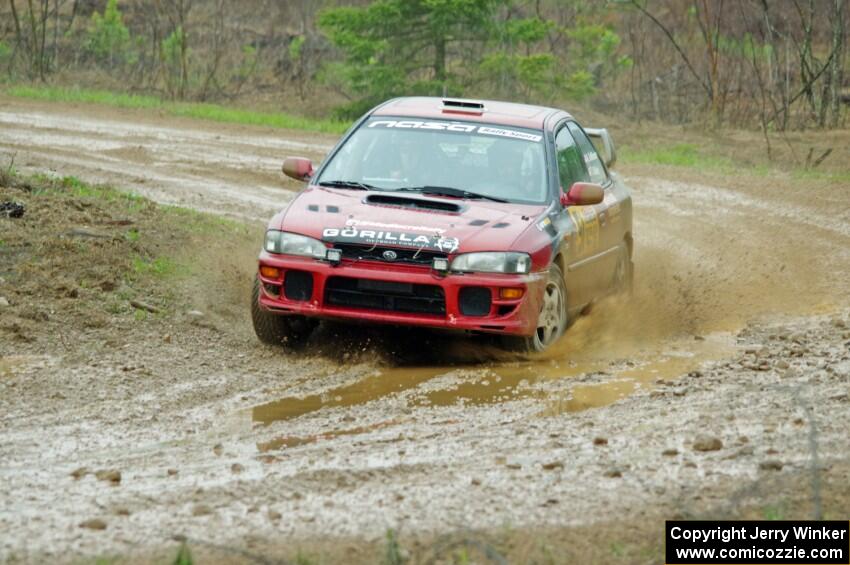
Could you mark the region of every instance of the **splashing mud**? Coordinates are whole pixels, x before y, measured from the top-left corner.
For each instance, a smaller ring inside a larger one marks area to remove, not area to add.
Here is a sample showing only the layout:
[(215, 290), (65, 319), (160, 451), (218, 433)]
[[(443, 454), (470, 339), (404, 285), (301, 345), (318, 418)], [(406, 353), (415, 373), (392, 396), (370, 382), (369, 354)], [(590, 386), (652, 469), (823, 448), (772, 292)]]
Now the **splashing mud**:
[[(840, 269), (825, 269), (818, 258), (828, 256), (846, 263), (850, 256), (850, 230), (842, 220), (809, 221), (807, 229), (789, 229), (789, 217), (811, 220), (828, 211), (816, 208), (816, 198), (795, 208), (768, 193), (754, 199), (731, 190), (651, 179), (634, 179), (637, 283), (632, 296), (605, 300), (594, 306), (590, 315), (581, 317), (554, 348), (541, 357), (520, 360), (496, 348), (489, 339), (426, 334), (415, 330), (401, 332), (373, 329), (355, 335), (343, 326), (317, 335), (315, 351), (340, 363), (378, 359), (375, 372), (362, 380), (312, 396), (284, 398), (253, 409), (254, 420), (264, 422), (289, 419), (324, 409), (351, 407), (395, 394), (413, 406), (473, 405), (531, 398), (541, 401), (544, 414), (576, 411), (607, 405), (662, 379), (672, 379), (699, 368), (703, 363), (730, 357), (736, 351), (732, 334), (753, 319), (829, 312), (847, 304), (850, 288)], [(582, 383), (554, 393), (547, 390), (547, 383), (582, 377)], [(599, 382), (583, 383), (589, 376)]]

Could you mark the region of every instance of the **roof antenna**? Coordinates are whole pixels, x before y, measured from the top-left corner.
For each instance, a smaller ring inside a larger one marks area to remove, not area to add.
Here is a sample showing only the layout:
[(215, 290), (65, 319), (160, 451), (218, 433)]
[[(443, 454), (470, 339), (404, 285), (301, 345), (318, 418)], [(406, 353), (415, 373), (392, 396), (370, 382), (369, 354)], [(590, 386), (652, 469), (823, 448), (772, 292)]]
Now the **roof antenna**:
[(447, 97), (447, 85), (444, 83), (443, 82), (442, 89), (442, 97), (445, 98)]

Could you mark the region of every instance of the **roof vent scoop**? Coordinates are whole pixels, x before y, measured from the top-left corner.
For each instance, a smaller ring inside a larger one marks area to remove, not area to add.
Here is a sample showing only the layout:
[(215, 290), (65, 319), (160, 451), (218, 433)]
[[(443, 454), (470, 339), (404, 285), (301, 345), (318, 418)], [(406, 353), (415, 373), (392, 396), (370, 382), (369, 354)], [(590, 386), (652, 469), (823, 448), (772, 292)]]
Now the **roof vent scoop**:
[(460, 113), (482, 115), (485, 110), (484, 102), (465, 99), (443, 99), (442, 101), (444, 113)]

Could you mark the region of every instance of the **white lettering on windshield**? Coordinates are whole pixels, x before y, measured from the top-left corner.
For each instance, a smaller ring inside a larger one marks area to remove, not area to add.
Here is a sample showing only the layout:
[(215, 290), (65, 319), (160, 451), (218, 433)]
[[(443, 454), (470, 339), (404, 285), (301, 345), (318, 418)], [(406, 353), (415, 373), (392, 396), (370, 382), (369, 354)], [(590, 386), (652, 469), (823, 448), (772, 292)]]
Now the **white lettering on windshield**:
[(494, 135), (513, 138), (517, 139), (521, 139), (529, 141), (538, 142), (542, 139), (542, 136), (527, 133), (514, 130), (486, 127), (483, 126), (478, 128), (478, 133), (489, 135)]
[(483, 135), (498, 136), (534, 142), (541, 142), (542, 136), (520, 131), (509, 129), (444, 122), (408, 120), (377, 120), (369, 123), (367, 127), (370, 128), (380, 127), (385, 128), (408, 129), (420, 129), (442, 131), (448, 131), (466, 133), (478, 133)]

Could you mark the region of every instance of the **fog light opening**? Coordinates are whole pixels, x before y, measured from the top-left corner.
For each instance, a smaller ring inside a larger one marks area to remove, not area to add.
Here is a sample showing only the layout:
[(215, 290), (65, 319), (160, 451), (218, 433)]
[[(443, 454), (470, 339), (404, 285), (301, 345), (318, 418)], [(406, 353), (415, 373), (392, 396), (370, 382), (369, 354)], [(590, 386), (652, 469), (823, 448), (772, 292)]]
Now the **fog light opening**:
[(465, 316), (485, 316), (490, 314), (492, 303), (492, 296), (491, 289), (487, 287), (464, 287), (460, 289), (458, 296), (458, 303), (461, 314)]
[(519, 306), (516, 304), (507, 304), (505, 305), (499, 305), (497, 309), (497, 314), (499, 317), (506, 316), (513, 313)]
[(312, 299), (313, 289), (313, 276), (310, 272), (295, 270), (287, 271), (283, 287), (283, 293), (286, 299), (296, 301), (306, 301)]
[(280, 286), (268, 283), (264, 283), (263, 287), (266, 293), (271, 296), (276, 297), (280, 296)]

